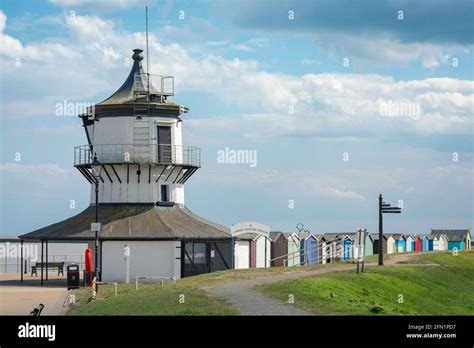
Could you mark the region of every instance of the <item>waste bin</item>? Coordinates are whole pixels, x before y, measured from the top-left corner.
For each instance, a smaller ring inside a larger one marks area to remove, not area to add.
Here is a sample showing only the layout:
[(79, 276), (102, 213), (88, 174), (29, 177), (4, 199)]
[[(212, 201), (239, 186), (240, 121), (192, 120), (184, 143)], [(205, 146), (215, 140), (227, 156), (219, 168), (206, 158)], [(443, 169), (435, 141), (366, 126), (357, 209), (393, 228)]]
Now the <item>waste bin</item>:
[(75, 264), (73, 264), (67, 266), (67, 286), (68, 290), (81, 288), (80, 287), (80, 280), (79, 269), (79, 265)]

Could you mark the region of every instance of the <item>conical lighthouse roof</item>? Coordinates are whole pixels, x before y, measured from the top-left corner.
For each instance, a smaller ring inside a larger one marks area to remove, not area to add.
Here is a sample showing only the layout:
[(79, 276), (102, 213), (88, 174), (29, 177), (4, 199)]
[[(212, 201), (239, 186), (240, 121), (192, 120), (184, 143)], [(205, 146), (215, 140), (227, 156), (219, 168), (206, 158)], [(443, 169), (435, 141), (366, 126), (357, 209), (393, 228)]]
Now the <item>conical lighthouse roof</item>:
[(95, 105), (116, 105), (135, 101), (135, 96), (137, 92), (143, 95), (149, 90), (151, 94), (157, 93), (155, 89), (152, 85), (148, 86), (148, 76), (144, 71), (142, 65), (143, 56), (142, 55), (143, 49), (133, 49), (133, 66), (127, 78), (120, 88), (108, 98)]

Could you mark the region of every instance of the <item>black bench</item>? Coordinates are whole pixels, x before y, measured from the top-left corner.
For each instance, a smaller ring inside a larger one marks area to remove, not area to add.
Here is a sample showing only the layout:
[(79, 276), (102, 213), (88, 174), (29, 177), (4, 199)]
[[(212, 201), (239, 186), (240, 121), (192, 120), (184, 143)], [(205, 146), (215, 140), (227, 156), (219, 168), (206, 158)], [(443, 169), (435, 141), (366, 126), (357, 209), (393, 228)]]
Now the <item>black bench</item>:
[(58, 270), (58, 276), (61, 275), (59, 274), (64, 275), (63, 270), (64, 272), (64, 262), (48, 262), (47, 264), (37, 263), (33, 266), (32, 264), (31, 269), (31, 275), (32, 277), (34, 273), (37, 277), (37, 270), (40, 269), (46, 269), (46, 271), (51, 270)]

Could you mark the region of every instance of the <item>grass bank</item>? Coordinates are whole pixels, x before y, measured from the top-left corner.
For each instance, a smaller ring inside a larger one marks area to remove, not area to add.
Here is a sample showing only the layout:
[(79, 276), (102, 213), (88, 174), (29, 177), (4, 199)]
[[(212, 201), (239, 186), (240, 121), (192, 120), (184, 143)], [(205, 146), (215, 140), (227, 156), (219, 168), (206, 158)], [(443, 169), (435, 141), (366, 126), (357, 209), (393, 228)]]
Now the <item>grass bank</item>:
[(159, 285), (151, 284), (141, 284), (137, 291), (134, 285), (118, 284), (118, 296), (114, 296), (114, 290), (112, 285), (103, 285), (100, 290), (100, 295), (97, 300), (90, 300), (91, 292), (90, 288), (82, 288), (76, 291), (76, 305), (69, 310), (68, 315), (172, 315), (177, 316), (208, 315), (237, 315), (238, 313), (232, 306), (221, 300), (210, 297), (202, 290), (193, 286), (184, 285), (179, 283), (175, 284), (166, 284), (163, 288)]
[[(406, 263), (413, 264), (424, 264), (424, 266), (415, 266), (405, 265), (379, 267), (373, 266), (367, 267), (364, 274), (357, 274), (352, 271), (348, 271), (329, 273), (323, 275), (273, 283), (256, 287), (268, 296), (283, 301), (288, 301), (289, 293), (294, 296), (295, 306), (319, 315), (474, 315), (474, 252), (468, 252), (464, 251), (455, 256), (450, 252), (436, 252), (414, 256)], [(438, 266), (428, 265), (426, 264), (437, 264)]]

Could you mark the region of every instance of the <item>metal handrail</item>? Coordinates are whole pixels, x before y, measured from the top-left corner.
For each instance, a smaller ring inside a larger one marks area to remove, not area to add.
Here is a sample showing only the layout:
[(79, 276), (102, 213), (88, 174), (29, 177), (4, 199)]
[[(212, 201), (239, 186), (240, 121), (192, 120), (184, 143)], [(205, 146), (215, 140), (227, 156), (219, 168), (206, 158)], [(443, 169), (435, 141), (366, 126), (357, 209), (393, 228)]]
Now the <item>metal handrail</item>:
[[(338, 249), (338, 244), (342, 246), (342, 240), (338, 237), (322, 242), (318, 242), (315, 246), (309, 248), (299, 249), (291, 253), (285, 254), (269, 260), (271, 262), (278, 260), (283, 259), (284, 264), (287, 264), (289, 259), (299, 259), (298, 264), (306, 264), (308, 256), (310, 252), (318, 250), (324, 244), (329, 243), (331, 249), (330, 256), (325, 258), (327, 259), (335, 257), (338, 258), (338, 257), (342, 258), (343, 251), (335, 249), (337, 250), (334, 254), (332, 251), (334, 243)], [(316, 261), (322, 260), (322, 256), (318, 256)], [(303, 257), (303, 262), (301, 262), (301, 257)]]
[[(79, 264), (81, 272), (84, 268), (85, 263), (83, 254), (48, 254), (48, 262), (56, 262), (61, 261), (65, 262), (65, 265), (73, 263), (75, 264)], [(0, 262), (0, 273), (13, 273), (8, 269), (15, 269), (15, 272), (20, 272), (21, 264), (21, 259), (19, 255), (15, 258), (4, 258), (7, 260), (4, 262)], [(33, 261), (27, 258), (24, 258), (24, 272), (27, 273), (27, 270), (39, 260)], [(9, 260), (12, 262), (7, 262)]]
[[(337, 248), (335, 252), (332, 251), (333, 248), (330, 243), (330, 248), (329, 255), (318, 255), (314, 260), (314, 264), (320, 264), (324, 261), (331, 259), (337, 259), (345, 261), (350, 260), (343, 257), (344, 251), (340, 249), (338, 245), (340, 245), (343, 243), (335, 242)], [(316, 250), (319, 248), (319, 244), (315, 247), (307, 250), (299, 250), (289, 254), (283, 255), (284, 257), (290, 255), (294, 254), (298, 254), (297, 259), (299, 260), (298, 265), (302, 266), (308, 262), (309, 256), (308, 256), (310, 251)], [(284, 267), (289, 267), (288, 264), (289, 256), (283, 260), (284, 264)], [(269, 261), (271, 262), (283, 258), (279, 257)], [(354, 246), (351, 246), (352, 254), (354, 251)], [(300, 258), (303, 257), (303, 261), (301, 263)], [(293, 255), (293, 259), (295, 258)], [(297, 264), (293, 265), (294, 266)]]
[(172, 280), (174, 285), (176, 282), (176, 277), (170, 277), (152, 276), (136, 276), (135, 281), (135, 286), (137, 291), (138, 289), (139, 280), (143, 280), (152, 279), (150, 280), (156, 279), (160, 280), (161, 286), (162, 288), (164, 285), (164, 281), (168, 280), (170, 281)]
[(150, 88), (150, 93), (159, 94), (169, 96), (174, 96), (174, 76), (165, 75), (161, 75), (147, 74), (141, 73), (143, 74), (134, 74), (134, 83), (133, 88), (135, 92), (146, 92), (148, 87), (148, 81)]
[(97, 160), (101, 163), (105, 164), (126, 163), (144, 163), (174, 165), (187, 165), (195, 167), (200, 167), (201, 148), (193, 146), (188, 146), (165, 144), (150, 144), (146, 145), (128, 144), (94, 144), (91, 151), (91, 146), (87, 145), (76, 146), (74, 149), (74, 166), (93, 164), (94, 155), (97, 155)]
[(96, 284), (102, 285), (105, 284), (114, 285), (114, 293), (116, 297), (117, 295), (117, 282), (100, 281), (96, 281)]

